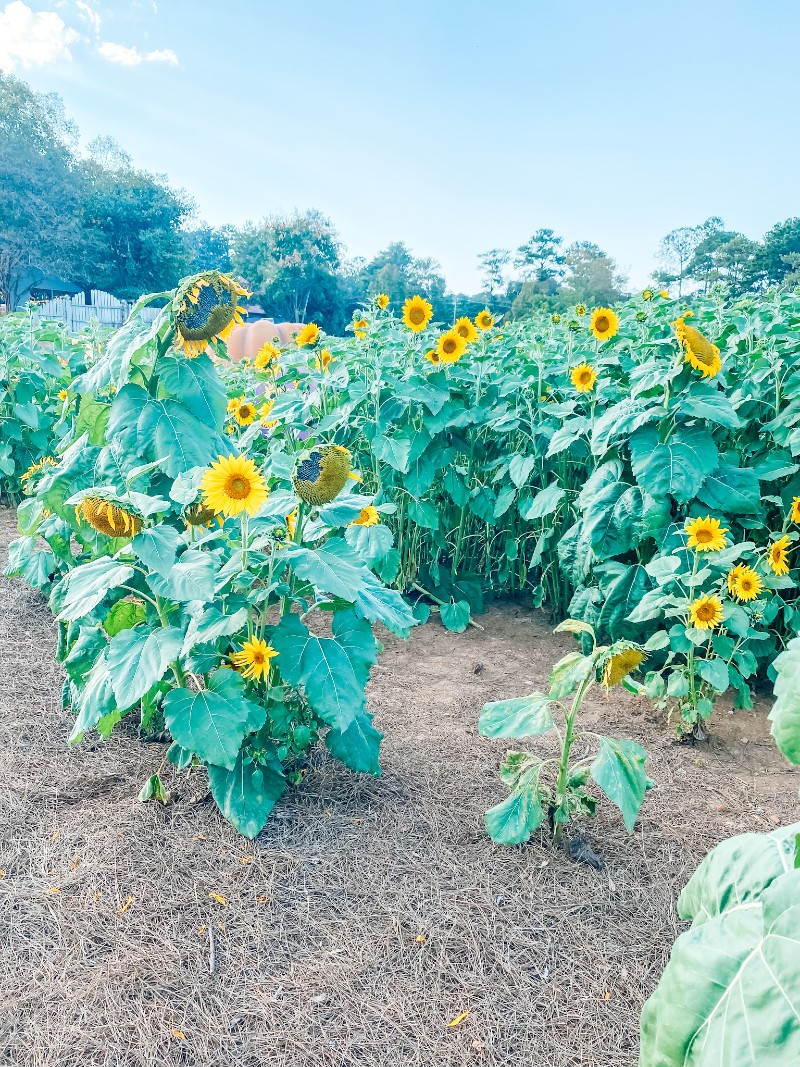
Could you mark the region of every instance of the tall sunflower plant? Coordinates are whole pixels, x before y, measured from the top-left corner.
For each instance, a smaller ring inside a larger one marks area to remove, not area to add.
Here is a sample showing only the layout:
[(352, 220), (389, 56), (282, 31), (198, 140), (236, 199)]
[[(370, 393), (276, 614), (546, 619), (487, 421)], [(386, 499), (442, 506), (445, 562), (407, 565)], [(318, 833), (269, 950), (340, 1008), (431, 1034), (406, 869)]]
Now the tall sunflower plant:
[(379, 775), (380, 734), (366, 705), (365, 688), (381, 646), (372, 629), (378, 623), (404, 638), (416, 622), (409, 605), (374, 573), (384, 537), (372, 497), (355, 491), (350, 451), (331, 437), (268, 439), (258, 452), (244, 451), (226, 430), (229, 398), (218, 369), (225, 359), (224, 338), (240, 313), (241, 288), (226, 276), (207, 272), (185, 281), (175, 293), (159, 294), (162, 307), (152, 324), (135, 314), (73, 386), (92, 417), (74, 426), (20, 509), (21, 538), (12, 545), (8, 574), (27, 576), (48, 598), (59, 625), (58, 658), (65, 668), (64, 704), (75, 713), (71, 744), (93, 731), (106, 738), (121, 721), (133, 722), (143, 734), (171, 741), (161, 764), (143, 785), (142, 799), (168, 800), (167, 762), (175, 772), (204, 773), (221, 812), (244, 836), (256, 836), (287, 786), (301, 780), (309, 749), (321, 738), (331, 754), (357, 772)]

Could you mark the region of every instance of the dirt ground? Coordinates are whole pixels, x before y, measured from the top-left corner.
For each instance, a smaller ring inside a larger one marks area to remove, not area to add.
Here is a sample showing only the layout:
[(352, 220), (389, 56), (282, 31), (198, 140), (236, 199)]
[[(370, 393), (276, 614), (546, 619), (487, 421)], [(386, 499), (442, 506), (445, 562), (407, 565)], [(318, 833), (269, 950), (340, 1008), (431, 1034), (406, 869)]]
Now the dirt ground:
[[(167, 808), (137, 803), (138, 789), (162, 759), (164, 746), (141, 743), (131, 731), (69, 749), (70, 716), (60, 709), (61, 671), (54, 664), (55, 628), (44, 602), (21, 582), (0, 582), (0, 1064), (18, 1067), (285, 1067), (374, 1067), (526, 1064), (535, 1067), (633, 1067), (637, 1061), (639, 1011), (658, 978), (681, 925), (674, 912), (677, 894), (704, 853), (723, 837), (798, 819), (798, 774), (782, 761), (769, 737), (765, 699), (751, 712), (716, 711), (711, 742), (693, 749), (676, 745), (650, 704), (624, 693), (594, 699), (587, 718), (606, 733), (639, 740), (650, 754), (649, 772), (655, 781), (634, 834), (627, 836), (617, 811), (605, 801), (585, 835), (607, 864), (601, 872), (571, 862), (538, 833), (528, 846), (510, 849), (493, 845), (483, 829), (483, 811), (505, 795), (495, 773), (504, 745), (479, 738), (475, 727), (482, 703), (544, 687), (551, 662), (572, 645), (568, 635), (552, 636), (546, 617), (516, 605), (493, 607), (479, 620), (485, 629), (454, 636), (432, 621), (405, 643), (389, 637), (369, 691), (376, 724), (385, 734), (382, 778), (359, 777), (317, 752), (303, 784), (284, 798), (257, 842), (246, 842), (204, 801), (202, 780), (168, 779), (177, 797)], [(0, 511), (0, 560), (13, 533), (13, 515)]]

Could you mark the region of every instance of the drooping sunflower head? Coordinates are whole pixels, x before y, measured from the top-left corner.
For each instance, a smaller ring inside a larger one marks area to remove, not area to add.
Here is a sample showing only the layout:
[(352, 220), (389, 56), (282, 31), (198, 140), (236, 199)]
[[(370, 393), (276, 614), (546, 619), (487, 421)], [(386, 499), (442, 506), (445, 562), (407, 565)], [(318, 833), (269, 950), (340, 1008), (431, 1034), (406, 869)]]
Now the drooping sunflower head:
[(689, 605), (689, 612), (691, 625), (698, 629), (715, 629), (723, 620), (723, 607), (722, 602), (716, 594), (700, 596)]
[(416, 295), (405, 301), (402, 311), (403, 323), (413, 332), (420, 332), (426, 328), (433, 315), (433, 309), (431, 303), (420, 296)]
[(364, 339), (367, 335), (367, 331), (369, 327), (369, 323), (364, 317), (360, 317), (353, 321), (353, 327), (354, 333), (357, 339)]
[(437, 341), (436, 350), (439, 356), (440, 362), (447, 364), (452, 364), (458, 361), (466, 351), (467, 345), (465, 340), (454, 328), (442, 334)]
[(75, 511), (77, 522), (84, 520), (96, 530), (110, 537), (135, 537), (142, 529), (142, 519), (129, 510), (110, 500), (100, 497), (85, 497), (76, 507)]
[(319, 355), (314, 358), (313, 365), (316, 370), (326, 373), (333, 362), (335, 362), (335, 358), (328, 349), (322, 349), (319, 354)]
[(236, 326), (242, 324), (246, 308), (239, 303), (239, 298), (250, 294), (230, 277), (215, 271), (208, 271), (186, 280), (178, 289), (172, 305), (177, 331), (177, 345), (191, 358), (205, 351), (209, 342), (215, 339), (225, 341)]
[(300, 456), (292, 480), (295, 491), (302, 500), (313, 505), (320, 506), (331, 502), (345, 486), (351, 471), (351, 453), (345, 448), (338, 445), (329, 445), (314, 448)]
[(607, 691), (624, 680), (632, 671), (639, 667), (646, 657), (646, 652), (642, 647), (631, 642), (616, 642), (605, 659), (602, 663), (602, 682)]
[(591, 392), (594, 388), (598, 375), (592, 366), (584, 362), (573, 369), (570, 375), (571, 381), (576, 391), (582, 393)]
[(184, 520), (188, 526), (206, 526), (214, 519), (216, 512), (212, 509), (201, 499), (191, 504), (184, 509), (183, 514)]
[(257, 410), (254, 404), (247, 401), (244, 395), (229, 401), (228, 410), (240, 427), (252, 424), (255, 420), (257, 416)]
[(703, 518), (696, 518), (686, 522), (684, 529), (688, 536), (687, 547), (693, 548), (697, 551), (717, 551), (726, 547), (726, 539), (724, 535), (728, 532), (727, 528), (722, 528), (720, 520), (707, 516)]
[(792, 522), (796, 524), (800, 524), (800, 496), (796, 496), (792, 499), (790, 517)]
[(271, 659), (279, 653), (266, 643), (266, 640), (254, 637), (244, 642), (240, 651), (231, 654), (230, 659), (245, 679), (258, 681), (269, 672)]
[(494, 317), (488, 309), (482, 309), (475, 318), (475, 324), (480, 330), (485, 331), (491, 329), (494, 324)]
[(642, 291), (642, 298), (647, 301), (652, 301), (654, 294), (651, 289), (648, 288)]
[(744, 565), (740, 564), (728, 574), (728, 586), (733, 596), (742, 601), (746, 602), (756, 599), (764, 589), (764, 584), (762, 579), (755, 570)]
[(576, 305), (575, 310), (575, 314), (579, 317), (585, 317), (587, 313), (587, 309), (585, 305), (581, 303)]
[(384, 293), (381, 293), (376, 296), (375, 300), (376, 306), (382, 310), (385, 310), (388, 306), (390, 302), (390, 299), (388, 295)]
[(220, 456), (208, 469), (203, 476), (200, 487), (203, 494), (203, 501), (207, 507), (227, 518), (236, 516), (243, 511), (252, 516), (258, 512), (268, 498), (268, 490), (261, 474), (256, 468), (255, 460), (243, 456)]
[(478, 331), (475, 325), (469, 317), (461, 317), (456, 322), (453, 328), (457, 334), (463, 338), (466, 344), (471, 344), (475, 342), (479, 336)]
[(271, 365), (276, 363), (280, 356), (280, 350), (277, 346), (270, 342), (266, 342), (259, 350), (254, 361), (254, 368), (258, 370), (268, 369)]
[(696, 328), (686, 325), (685, 320), (686, 316), (682, 316), (672, 324), (675, 329), (676, 335), (684, 353), (684, 360), (705, 377), (712, 378), (721, 370), (722, 366), (719, 348), (713, 344)]
[(354, 526), (356, 525), (370, 527), (380, 523), (380, 516), (377, 508), (373, 505), (368, 505), (360, 511), (359, 516), (348, 525)]
[(42, 474), (47, 467), (56, 465), (56, 460), (51, 457), (46, 456), (39, 461), (32, 463), (19, 479), (25, 492), (33, 492), (32, 485), (32, 480), (38, 475)]
[(318, 342), (320, 335), (320, 327), (316, 324), (312, 322), (304, 324), (295, 338), (296, 345), (301, 348), (314, 345)]
[(280, 420), (269, 418), (275, 401), (271, 400), (264, 403), (259, 410), (259, 415), (262, 425), (266, 428), (272, 428), (279, 424)]
[(605, 307), (601, 307), (594, 310), (591, 315), (590, 326), (595, 338), (600, 341), (612, 338), (617, 334), (619, 326), (619, 319), (616, 313), (612, 309)]
[(788, 536), (784, 536), (771, 543), (768, 552), (767, 560), (770, 567), (775, 574), (779, 576), (789, 573), (789, 552), (790, 540)]

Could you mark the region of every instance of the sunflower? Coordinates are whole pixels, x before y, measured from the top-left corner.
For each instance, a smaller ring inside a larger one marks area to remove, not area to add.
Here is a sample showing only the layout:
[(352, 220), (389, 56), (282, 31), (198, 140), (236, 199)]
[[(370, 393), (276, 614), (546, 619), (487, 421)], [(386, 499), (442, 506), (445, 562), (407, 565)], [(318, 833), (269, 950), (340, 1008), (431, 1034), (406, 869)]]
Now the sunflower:
[(715, 595), (705, 595), (696, 599), (690, 604), (689, 609), (691, 624), (698, 629), (715, 629), (723, 620), (723, 607), (720, 598)]
[(652, 290), (648, 288), (643, 291), (641, 295), (644, 300), (649, 301), (653, 299), (654, 294)]
[(669, 293), (667, 290), (663, 290), (659, 292), (659, 296), (664, 299), (669, 299)]
[(315, 357), (313, 363), (315, 369), (324, 373), (328, 371), (330, 364), (336, 360), (328, 349), (322, 349), (318, 356)]
[(345, 447), (337, 445), (330, 445), (312, 449), (301, 457), (295, 470), (292, 480), (295, 491), (300, 498), (310, 504), (319, 506), (331, 502), (346, 485), (351, 469), (351, 454)]
[(262, 676), (268, 673), (270, 668), (269, 660), (279, 654), (262, 639), (254, 638), (244, 642), (241, 651), (231, 654), (230, 659), (235, 666), (240, 669), (243, 677), (247, 679), (260, 680)]
[[(740, 564), (728, 575), (728, 582), (729, 590), (733, 584), (732, 594), (738, 599), (745, 602), (756, 599), (764, 589), (764, 584), (761, 578), (753, 569)], [(735, 571), (735, 576), (731, 582), (731, 576)]]
[(58, 400), (63, 403), (67, 401), (69, 395), (67, 389), (61, 389), (56, 396)]
[(367, 527), (373, 526), (380, 523), (380, 516), (375, 506), (370, 505), (360, 510), (359, 517), (348, 524), (352, 526), (357, 525)]
[(257, 414), (256, 406), (246, 400), (243, 394), (240, 398), (236, 398), (229, 402), (228, 407), (229, 412), (240, 426), (245, 426), (249, 425), (255, 421)]
[(485, 331), (491, 329), (494, 324), (494, 318), (488, 309), (483, 309), (475, 318), (475, 324), (480, 330)]
[(367, 331), (369, 326), (369, 322), (365, 318), (361, 317), (353, 322), (353, 326), (355, 337), (359, 339), (364, 339), (367, 335)]
[(433, 309), (431, 304), (419, 295), (415, 295), (405, 301), (402, 310), (402, 317), (405, 325), (414, 332), (419, 332), (426, 328), (433, 315)]
[(800, 496), (795, 496), (792, 501), (790, 516), (791, 521), (796, 524), (800, 524)]
[(388, 295), (384, 293), (379, 293), (375, 299), (375, 302), (378, 308), (385, 310), (388, 306), (390, 302), (390, 299)]
[(239, 304), (239, 296), (249, 296), (248, 292), (230, 277), (215, 271), (207, 271), (186, 280), (178, 289), (172, 305), (177, 331), (176, 343), (190, 359), (205, 351), (209, 342), (215, 339), (225, 341), (237, 325), (242, 325), (246, 308)]
[(583, 393), (593, 391), (598, 375), (592, 366), (586, 363), (582, 363), (573, 369), (570, 376), (573, 385), (577, 391)]
[(262, 425), (267, 428), (272, 428), (277, 425), (279, 425), (279, 419), (269, 419), (269, 417), (275, 402), (271, 400), (262, 405), (259, 411), (259, 415)]
[(451, 364), (457, 362), (466, 351), (467, 345), (463, 337), (454, 330), (456, 329), (452, 329), (442, 334), (441, 334), (437, 342), (436, 350), (442, 363)]
[(646, 656), (645, 651), (637, 646), (631, 645), (609, 656), (603, 667), (602, 682), (607, 690), (618, 684), (642, 663)]
[(732, 596), (736, 596), (736, 587), (739, 576), (742, 572), (748, 569), (745, 564), (738, 564), (729, 571), (727, 578), (727, 585), (729, 594)]
[(619, 319), (615, 312), (610, 308), (602, 307), (594, 310), (591, 315), (590, 326), (595, 338), (600, 341), (612, 338), (617, 334), (619, 326)]
[(208, 469), (203, 476), (200, 487), (203, 493), (203, 502), (217, 514), (222, 514), (227, 518), (235, 516), (245, 511), (252, 516), (258, 512), (267, 499), (268, 491), (264, 479), (256, 467), (254, 460), (241, 455), (239, 456), (220, 456)]
[(254, 368), (257, 370), (263, 370), (268, 368), (271, 364), (276, 363), (280, 355), (280, 351), (278, 347), (271, 342), (267, 342), (259, 349), (254, 361)]
[(188, 526), (207, 526), (213, 519), (216, 513), (201, 500), (200, 500), (186, 507), (183, 513), (184, 520)]
[(720, 356), (720, 349), (709, 341), (699, 330), (685, 324), (685, 315), (672, 323), (684, 353), (684, 360), (705, 377), (712, 378), (721, 370), (722, 364)]
[(579, 317), (585, 317), (587, 313), (587, 307), (583, 304), (578, 304), (575, 308), (575, 314)]
[(728, 532), (727, 528), (721, 528), (720, 520), (707, 516), (703, 518), (696, 518), (687, 522), (684, 528), (689, 537), (687, 547), (696, 549), (698, 551), (717, 551), (726, 547), (726, 539), (724, 535)]
[(294, 538), (297, 529), (298, 511), (296, 508), (287, 515), (285, 521), (287, 530), (290, 537)]
[(320, 327), (316, 324), (312, 322), (304, 325), (297, 334), (295, 340), (297, 347), (313, 346), (319, 340), (320, 332)]
[(789, 537), (784, 535), (770, 545), (768, 553), (768, 563), (773, 572), (778, 576), (787, 574), (789, 570), (789, 556), (788, 551), (790, 543)]
[(554, 313), (551, 317), (551, 319), (554, 324), (558, 324), (561, 322), (561, 318), (560, 314), (556, 313)]
[(426, 359), (436, 366), (441, 365), (441, 359), (438, 352), (434, 348), (425, 353), (425, 359)]
[(456, 322), (453, 328), (457, 334), (463, 338), (467, 345), (475, 342), (479, 336), (478, 331), (475, 325), (469, 317), (461, 317)]
[(75, 507), (76, 519), (80, 522), (82, 518), (98, 531), (110, 537), (134, 537), (141, 531), (142, 525), (141, 519), (128, 510), (109, 500), (98, 497), (87, 497)]

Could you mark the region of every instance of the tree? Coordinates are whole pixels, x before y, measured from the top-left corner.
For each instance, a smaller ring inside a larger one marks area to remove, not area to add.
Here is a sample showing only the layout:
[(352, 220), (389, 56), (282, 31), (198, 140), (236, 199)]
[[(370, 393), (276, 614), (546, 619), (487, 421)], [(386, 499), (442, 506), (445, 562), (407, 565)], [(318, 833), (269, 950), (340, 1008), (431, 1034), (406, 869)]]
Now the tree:
[(74, 127), (65, 119), (62, 102), (57, 96), (34, 93), (23, 81), (0, 73), (0, 301), (13, 310), (19, 298), (23, 273), (31, 266), (52, 273), (68, 273), (80, 242), (80, 189), (75, 172)]
[(216, 228), (201, 222), (199, 225), (186, 231), (186, 235), (191, 257), (190, 269), (194, 273), (210, 270), (217, 270), (227, 274), (232, 271), (231, 250), (235, 235), (235, 228), (229, 224)]
[(678, 281), (678, 298), (682, 295), (684, 281), (689, 277), (689, 269), (695, 252), (703, 241), (713, 241), (714, 235), (724, 229), (723, 219), (711, 216), (706, 222), (694, 227), (680, 227), (670, 232), (662, 239), (657, 252), (657, 258), (666, 269), (657, 275), (658, 283), (667, 285)]
[(364, 295), (361, 299), (371, 299), (379, 293), (387, 293), (392, 307), (399, 308), (407, 298), (416, 294), (422, 295), (434, 305), (434, 314), (437, 319), (448, 317), (445, 297), (446, 285), (439, 262), (430, 258), (415, 258), (409, 248), (402, 242), (392, 242), (386, 249), (379, 251), (363, 269), (362, 282)]
[(586, 241), (572, 243), (567, 249), (564, 256), (566, 275), (559, 295), (564, 306), (579, 303), (594, 305), (605, 305), (612, 304), (623, 297), (624, 279), (618, 275), (615, 262), (594, 243)]
[(502, 289), (505, 281), (504, 270), (511, 261), (511, 253), (504, 249), (495, 248), (478, 255), (478, 259), (484, 290), (489, 297), (493, 296), (496, 290)]
[(264, 308), (274, 319), (294, 322), (315, 321), (333, 333), (343, 329), (345, 322), (343, 311), (343, 295), (339, 277), (341, 242), (330, 220), (316, 210), (264, 219), (261, 223), (248, 223), (235, 234), (231, 257), (234, 270), (244, 278)]
[(515, 263), (525, 279), (541, 283), (560, 278), (563, 274), (564, 257), (558, 251), (563, 242), (563, 238), (557, 237), (552, 229), (539, 228), (527, 242), (518, 248)]
[(792, 260), (788, 258), (800, 253), (800, 218), (794, 217), (773, 226), (765, 235), (759, 252), (756, 258), (756, 267), (767, 284), (780, 284), (794, 269)]

